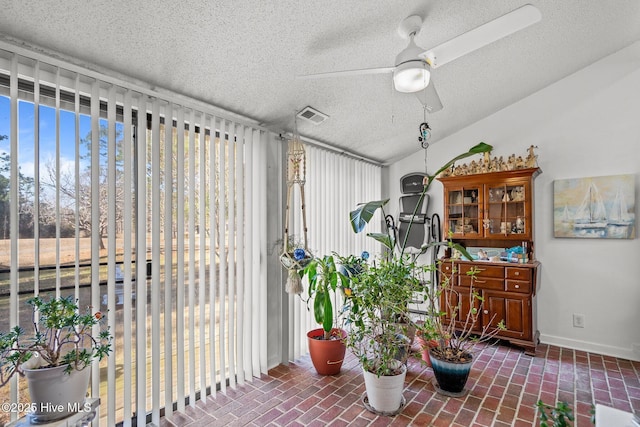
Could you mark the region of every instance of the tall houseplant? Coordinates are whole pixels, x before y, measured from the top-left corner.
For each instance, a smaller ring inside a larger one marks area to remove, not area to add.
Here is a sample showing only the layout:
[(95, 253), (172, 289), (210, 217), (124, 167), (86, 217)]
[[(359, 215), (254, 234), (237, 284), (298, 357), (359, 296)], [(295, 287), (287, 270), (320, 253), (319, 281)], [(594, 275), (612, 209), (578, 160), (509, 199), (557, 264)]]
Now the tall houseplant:
[(345, 322), (349, 328), (348, 345), (365, 370), (380, 376), (392, 375), (400, 370), (397, 361), (406, 362), (406, 354), (398, 355), (398, 347), (406, 343), (409, 325), (401, 322), (406, 314), (406, 301), (410, 300), (414, 292), (422, 290), (422, 285), (415, 272), (419, 267), (406, 257), (402, 261), (398, 259), (382, 259), (370, 266), (351, 280), (351, 294), (347, 299), (345, 305)]
[[(353, 280), (352, 296), (347, 300), (347, 324), (350, 330), (347, 345), (357, 356), (362, 366), (370, 405), (375, 412), (394, 413), (401, 409), (402, 401), (402, 384), (407, 371), (403, 363), (395, 358), (398, 347), (402, 347), (407, 331), (398, 326), (397, 319), (408, 319), (408, 304), (414, 292), (424, 290), (424, 284), (421, 280), (423, 267), (416, 264), (416, 257), (405, 254), (406, 240), (398, 242), (384, 211), (384, 207), (389, 199), (359, 204), (350, 214), (350, 222), (355, 233), (362, 232), (378, 210), (381, 210), (387, 228), (385, 232), (366, 234), (382, 244), (386, 252), (384, 258)], [(379, 404), (371, 402), (372, 391), (367, 380), (370, 373), (377, 377), (391, 377), (399, 374), (401, 378), (399, 391), (387, 402), (382, 400)], [(453, 165), (457, 161), (473, 155), (491, 151), (492, 147), (488, 144), (480, 143), (469, 150), (455, 157), (438, 169), (436, 173), (425, 177), (422, 193), (411, 218), (415, 217), (425, 195), (436, 176)], [(446, 242), (433, 242), (421, 247), (421, 253), (426, 252), (430, 247), (449, 244)], [(459, 245), (454, 246), (470, 258), (469, 254)], [(413, 223), (413, 219), (409, 224), (409, 231)]]
[(0, 333), (0, 386), (4, 386), (16, 373), (26, 376), (33, 406), (32, 417), (39, 422), (49, 421), (69, 416), (73, 409), (82, 407), (88, 386), (90, 370), (86, 369), (95, 360), (101, 360), (110, 353), (112, 337), (108, 328), (101, 328), (97, 336), (92, 333), (94, 326), (103, 324), (105, 319), (101, 312), (92, 313), (89, 308), (82, 314), (72, 297), (59, 297), (46, 300), (38, 296), (27, 300), (34, 313), (34, 336), (27, 336), (22, 328), (17, 326), (5, 333)]
[(313, 306), (314, 320), (323, 327), (312, 330), (307, 333), (310, 356), (317, 372), (322, 375), (335, 375), (340, 371), (346, 350), (344, 342), (347, 333), (342, 329), (336, 328), (336, 313), (333, 302), (337, 290), (346, 286), (348, 279), (338, 268), (333, 255), (327, 255), (320, 258), (314, 258), (299, 272), (300, 276), (308, 278), (308, 292), (307, 307)]

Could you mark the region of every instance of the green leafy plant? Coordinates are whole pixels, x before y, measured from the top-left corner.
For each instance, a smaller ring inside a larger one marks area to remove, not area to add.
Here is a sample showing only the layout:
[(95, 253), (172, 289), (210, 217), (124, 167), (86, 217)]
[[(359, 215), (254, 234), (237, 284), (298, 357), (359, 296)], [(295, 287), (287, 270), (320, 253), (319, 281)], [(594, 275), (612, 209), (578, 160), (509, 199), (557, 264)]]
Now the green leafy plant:
[(5, 333), (0, 333), (0, 385), (5, 385), (16, 372), (22, 373), (22, 367), (53, 367), (67, 365), (65, 370), (68, 374), (73, 370), (81, 370), (89, 366), (94, 359), (101, 360), (110, 353), (112, 338), (108, 327), (101, 329), (97, 336), (92, 335), (92, 330), (95, 325), (103, 324), (105, 318), (101, 312), (92, 313), (89, 307), (85, 313), (80, 313), (78, 306), (71, 297), (62, 297), (45, 300), (38, 296), (28, 300), (27, 304), (32, 305), (34, 316), (34, 336), (25, 336), (25, 332), (19, 325)]
[[(384, 206), (389, 202), (389, 199), (372, 201), (365, 203), (358, 204), (356, 208), (350, 212), (350, 221), (352, 228), (355, 233), (360, 233), (372, 219), (377, 211), (380, 210), (385, 221), (386, 231), (382, 233), (367, 233), (367, 235), (382, 243), (387, 250), (387, 257), (391, 258), (395, 256), (394, 250), (398, 248), (400, 259), (404, 256), (408, 236), (418, 210), (421, 205), (425, 195), (435, 179), (439, 174), (453, 166), (455, 162), (473, 155), (489, 152), (494, 148), (491, 145), (481, 142), (470, 149), (466, 152), (459, 155), (447, 162), (437, 170), (434, 174), (426, 176), (423, 185), (423, 189), (414, 210), (403, 242), (397, 242), (389, 221), (387, 221), (387, 216), (384, 210)], [(422, 247), (422, 254), (431, 247), (441, 245), (447, 245), (447, 242), (432, 242)], [(458, 244), (454, 247), (462, 252), (470, 260), (471, 258), (467, 251)]]
[[(475, 267), (466, 273), (470, 278), (470, 286), (454, 288), (454, 280), (457, 273), (455, 263), (451, 261), (450, 274), (444, 274), (444, 269), (440, 269), (441, 273), (439, 286), (433, 291), (426, 290), (429, 309), (428, 314), (428, 320), (419, 325), (422, 333), (430, 337), (435, 344), (431, 349), (440, 359), (452, 362), (460, 362), (470, 360), (473, 348), (480, 343), (485, 343), (494, 339), (499, 332), (506, 329), (503, 318), (497, 325), (493, 326), (495, 315), (478, 331), (477, 325), (483, 310), (484, 299), (474, 287), (474, 282), (479, 271)], [(463, 305), (468, 305), (468, 309), (463, 316)], [(430, 271), (438, 266), (429, 266)], [(464, 292), (459, 291), (464, 288)]]
[(571, 409), (567, 403), (563, 401), (557, 403), (555, 407), (546, 404), (539, 399), (536, 405), (539, 411), (540, 427), (564, 427), (571, 426), (570, 422), (574, 421), (574, 417)]
[(415, 272), (420, 269), (407, 255), (405, 258), (384, 259), (370, 266), (359, 274), (354, 276), (351, 281), (351, 293), (346, 299), (344, 308), (345, 322), (349, 331), (347, 345), (358, 359), (365, 370), (381, 376), (394, 375), (399, 367), (397, 361), (405, 362), (407, 355), (409, 329), (413, 325), (407, 321), (407, 303), (415, 292), (421, 290), (422, 286)]
[(312, 300), (313, 306), (314, 317), (317, 323), (321, 324), (324, 331), (324, 339), (330, 339), (335, 322), (332, 296), (338, 289), (342, 289), (348, 283), (349, 279), (341, 272), (338, 269), (333, 255), (327, 255), (321, 258), (313, 258), (303, 269), (299, 271), (301, 278), (307, 277), (308, 281), (308, 291), (307, 308)]
[[(418, 254), (409, 255), (405, 254), (407, 239), (399, 243), (384, 208), (390, 199), (360, 203), (350, 214), (350, 222), (354, 233), (361, 233), (379, 209), (385, 221), (386, 229), (383, 233), (374, 232), (366, 234), (382, 244), (386, 251), (384, 258), (352, 280), (353, 291), (345, 306), (348, 311), (346, 320), (349, 330), (348, 346), (359, 359), (364, 368), (379, 375), (388, 375), (392, 373), (398, 347), (402, 345), (402, 336), (406, 336), (409, 328), (415, 326), (412, 321), (408, 326), (397, 326), (403, 324), (398, 320), (408, 320), (408, 304), (415, 292), (427, 290), (424, 275), (430, 267), (421, 266), (415, 263)], [(408, 226), (407, 236), (426, 193), (437, 176), (442, 172), (453, 166), (455, 162), (470, 156), (492, 151), (492, 146), (484, 143), (479, 143), (467, 151), (455, 157), (443, 165), (433, 174), (425, 177), (421, 194)], [(469, 253), (461, 246), (450, 241), (430, 242), (421, 247), (420, 254), (435, 246), (448, 246), (454, 248), (471, 260)], [(435, 320), (440, 320), (440, 316), (436, 312)], [(423, 331), (435, 334), (435, 330)]]

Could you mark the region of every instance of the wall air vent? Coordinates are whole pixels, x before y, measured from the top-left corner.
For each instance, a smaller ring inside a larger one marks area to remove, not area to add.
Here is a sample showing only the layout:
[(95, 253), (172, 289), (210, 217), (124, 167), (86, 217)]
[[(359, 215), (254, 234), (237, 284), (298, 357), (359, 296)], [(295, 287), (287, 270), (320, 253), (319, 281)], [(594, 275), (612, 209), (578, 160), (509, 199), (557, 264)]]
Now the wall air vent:
[(296, 114), (297, 117), (303, 120), (309, 121), (315, 125), (317, 125), (325, 121), (329, 116), (318, 111), (309, 106), (308, 106)]

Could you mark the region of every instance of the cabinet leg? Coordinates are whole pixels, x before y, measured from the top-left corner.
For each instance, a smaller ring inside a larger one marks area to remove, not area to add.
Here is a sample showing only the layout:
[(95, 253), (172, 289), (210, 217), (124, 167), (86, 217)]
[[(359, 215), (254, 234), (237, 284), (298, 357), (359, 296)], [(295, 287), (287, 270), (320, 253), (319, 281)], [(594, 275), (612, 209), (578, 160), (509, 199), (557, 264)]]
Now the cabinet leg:
[(523, 346), (525, 350), (525, 354), (535, 357), (536, 355), (536, 348), (540, 341), (539, 338), (539, 332), (537, 329), (536, 331), (531, 345), (525, 345)]

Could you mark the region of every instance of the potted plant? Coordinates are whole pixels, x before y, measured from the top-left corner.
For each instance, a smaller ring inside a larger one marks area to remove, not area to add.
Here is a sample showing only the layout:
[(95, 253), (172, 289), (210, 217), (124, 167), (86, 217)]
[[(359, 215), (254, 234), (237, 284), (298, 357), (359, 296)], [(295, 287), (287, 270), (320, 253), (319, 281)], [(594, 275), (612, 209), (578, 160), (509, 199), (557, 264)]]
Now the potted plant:
[(307, 334), (310, 357), (317, 372), (321, 375), (337, 375), (341, 368), (346, 350), (345, 344), (346, 332), (342, 329), (335, 327), (337, 318), (333, 300), (338, 289), (345, 289), (349, 279), (338, 268), (334, 255), (325, 255), (324, 257), (312, 259), (299, 273), (301, 278), (307, 277), (308, 281), (308, 290), (307, 309), (312, 304), (315, 321), (323, 327), (311, 330)]
[[(440, 282), (433, 292), (427, 294), (430, 310), (428, 317), (429, 321), (420, 326), (423, 333), (428, 335), (431, 339), (428, 346), (429, 359), (434, 373), (438, 391), (446, 395), (459, 396), (464, 395), (464, 390), (473, 361), (474, 353), (474, 348), (477, 344), (487, 342), (495, 338), (500, 331), (506, 329), (502, 318), (495, 328), (491, 328), (494, 318), (480, 329), (476, 326), (483, 309), (484, 299), (473, 286), (477, 270), (472, 268), (467, 274), (471, 277), (470, 284), (462, 293), (461, 287), (454, 287), (454, 279), (456, 272), (455, 265), (452, 260), (452, 266), (451, 271), (448, 275), (442, 272)], [(460, 313), (464, 312), (463, 304), (467, 304), (470, 308), (461, 319)]]
[[(402, 408), (402, 392), (406, 368), (402, 362), (402, 350), (398, 361), (398, 351), (407, 345), (409, 329), (413, 326), (408, 313), (408, 304), (415, 292), (425, 290), (425, 284), (421, 277), (428, 267), (417, 265), (415, 256), (405, 254), (406, 239), (402, 242), (398, 242), (391, 222), (383, 210), (389, 199), (359, 204), (350, 214), (350, 220), (355, 233), (360, 233), (380, 209), (387, 228), (384, 233), (368, 233), (368, 235), (382, 244), (386, 252), (384, 257), (379, 263), (366, 270), (352, 281), (353, 289), (345, 307), (349, 310), (346, 319), (349, 330), (347, 345), (359, 359), (365, 376), (366, 396), (369, 405), (374, 412), (389, 414), (396, 413)], [(420, 199), (416, 205), (416, 211), (436, 176), (445, 170), (453, 166), (456, 161), (473, 155), (491, 151), (492, 147), (481, 142), (464, 153), (457, 156), (442, 166), (434, 175), (426, 175)], [(384, 380), (382, 384), (385, 401), (372, 402), (372, 398), (380, 394), (373, 389), (368, 378), (373, 377)], [(421, 253), (426, 252), (432, 246), (449, 244), (446, 242), (434, 242), (422, 247)], [(462, 252), (468, 256), (467, 252), (461, 246), (452, 244)], [(397, 386), (392, 391), (387, 383), (392, 383)], [(414, 210), (412, 218), (417, 216)], [(404, 325), (397, 320), (405, 321)], [(413, 220), (409, 224), (410, 231)]]
[(406, 303), (415, 291), (421, 290), (422, 285), (414, 272), (418, 267), (407, 258), (382, 259), (351, 279), (351, 291), (345, 301), (345, 323), (348, 328), (347, 346), (360, 362), (365, 380), (366, 394), (364, 398), (365, 406), (374, 412), (389, 415), (397, 413), (402, 408), (402, 393), (406, 371), (405, 363), (408, 356), (410, 323), (397, 322), (406, 316)]
[(431, 368), (431, 363), (429, 355), (430, 349), (437, 346), (437, 342), (433, 324), (432, 323), (433, 321), (431, 316), (427, 316), (424, 320), (419, 320), (415, 322), (416, 332), (415, 340), (420, 350), (421, 359), (422, 363)]
[(286, 234), (283, 240), (279, 242), (282, 246), (281, 250), (280, 259), (281, 263), (288, 273), (285, 289), (287, 293), (294, 294), (301, 294), (303, 290), (299, 271), (305, 267), (311, 262), (313, 258), (307, 248), (306, 239), (306, 234), (303, 242), (294, 235), (290, 236)]
[(290, 236), (285, 236), (285, 238), (276, 242), (282, 246), (281, 251), (280, 260), (284, 268), (297, 271), (298, 270), (305, 267), (313, 258), (311, 254), (307, 249), (305, 241), (301, 239), (296, 235), (292, 235)]
[(82, 407), (87, 391), (90, 373), (89, 367), (94, 360), (101, 360), (111, 352), (112, 337), (108, 328), (102, 328), (96, 337), (92, 333), (93, 326), (103, 323), (105, 319), (101, 312), (92, 313), (89, 307), (85, 313), (80, 313), (77, 305), (71, 297), (59, 297), (46, 300), (37, 296), (26, 301), (33, 309), (33, 318), (34, 336), (25, 336), (24, 330), (18, 326), (5, 333), (0, 333), (0, 386), (4, 386), (16, 372), (27, 377), (32, 406), (33, 421), (42, 422), (64, 418)]

